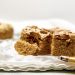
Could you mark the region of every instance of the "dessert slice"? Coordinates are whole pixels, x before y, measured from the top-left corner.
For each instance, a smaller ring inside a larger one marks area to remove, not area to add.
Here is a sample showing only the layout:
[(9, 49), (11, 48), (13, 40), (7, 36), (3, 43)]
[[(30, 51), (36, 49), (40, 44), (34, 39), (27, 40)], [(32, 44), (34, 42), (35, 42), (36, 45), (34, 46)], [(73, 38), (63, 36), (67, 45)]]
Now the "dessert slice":
[(37, 51), (40, 50), (36, 43), (32, 44), (30, 44), (30, 43), (23, 40), (18, 40), (15, 45), (15, 48), (18, 53), (22, 55), (37, 55)]
[(1, 41), (3, 39), (9, 39), (13, 37), (13, 29), (11, 25), (9, 24), (5, 24), (1, 23), (0, 26), (0, 37)]
[[(49, 30), (41, 28), (41, 29), (36, 26), (29, 26), (27, 27), (22, 30), (20, 40), (23, 40), (24, 43), (24, 41), (27, 42), (32, 45), (36, 43), (36, 44), (39, 49), (40, 50), (38, 50), (34, 53), (37, 55), (45, 55), (50, 54), (51, 50), (51, 45), (50, 45), (52, 40), (52, 36)], [(25, 53), (25, 55), (34, 55), (33, 53), (29, 54), (31, 53), (27, 54), (29, 53)], [(21, 51), (26, 49), (22, 46), (24, 48), (19, 48), (20, 49)], [(17, 48), (14, 48), (18, 51), (17, 49), (18, 49), (18, 46)], [(31, 48), (32, 52), (34, 52), (33, 49), (32, 50)], [(17, 44), (18, 44), (18, 43), (17, 42)]]
[(53, 33), (52, 46), (51, 44), (52, 48), (51, 51), (51, 55), (60, 56), (60, 55), (67, 56), (75, 56), (75, 33), (70, 32), (66, 30), (60, 30), (62, 31), (57, 31)]

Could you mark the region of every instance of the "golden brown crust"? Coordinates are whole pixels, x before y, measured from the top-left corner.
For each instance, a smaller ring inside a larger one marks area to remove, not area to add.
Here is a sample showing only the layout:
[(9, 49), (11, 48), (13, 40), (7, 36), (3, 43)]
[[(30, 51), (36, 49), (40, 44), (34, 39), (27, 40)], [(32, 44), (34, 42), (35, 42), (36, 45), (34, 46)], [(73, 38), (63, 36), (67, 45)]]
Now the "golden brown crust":
[(66, 32), (73, 33), (69, 30), (57, 27), (53, 27), (55, 28), (51, 28), (50, 30), (52, 33), (61, 32), (59, 33), (64, 32), (68, 33)]
[(24, 40), (28, 42), (33, 43), (37, 42), (37, 44), (40, 38), (41, 38), (39, 34), (39, 30), (41, 30), (36, 26), (28, 26), (22, 30), (20, 39)]

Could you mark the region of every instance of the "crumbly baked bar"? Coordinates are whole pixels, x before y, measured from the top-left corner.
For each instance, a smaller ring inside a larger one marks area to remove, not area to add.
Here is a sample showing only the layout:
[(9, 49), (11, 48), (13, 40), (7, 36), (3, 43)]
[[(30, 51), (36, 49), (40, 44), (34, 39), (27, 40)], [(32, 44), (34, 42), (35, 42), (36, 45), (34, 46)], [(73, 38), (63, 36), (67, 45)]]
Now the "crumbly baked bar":
[(58, 56), (62, 55), (65, 56), (75, 56), (75, 33), (69, 32), (70, 31), (61, 30), (63, 31), (58, 31), (54, 32), (52, 42), (52, 44), (51, 47), (52, 45), (51, 50), (51, 55)]
[(6, 24), (0, 23), (0, 39), (9, 39), (13, 37), (13, 28), (10, 24)]
[(36, 43), (33, 44), (29, 44), (31, 43), (24, 41), (26, 40), (18, 40), (15, 45), (15, 48), (19, 54), (24, 55), (37, 55), (37, 52), (40, 50)]
[[(50, 45), (52, 40), (52, 36), (49, 30), (45, 29), (42, 29), (41, 27), (41, 29), (36, 26), (29, 26), (27, 27), (22, 30), (20, 40), (22, 40), (31, 44), (35, 44), (35, 42), (40, 50), (37, 51), (37, 55), (45, 55), (50, 54), (51, 50), (51, 46)], [(23, 47), (22, 49), (24, 50)], [(33, 55), (32, 53), (31, 55)], [(17, 42), (17, 44), (18, 44), (18, 43)], [(18, 47), (18, 46), (17, 45), (17, 47)], [(16, 49), (17, 51), (17, 48)], [(32, 51), (33, 51), (33, 50), (32, 49)], [(25, 54), (26, 56), (26, 53)]]

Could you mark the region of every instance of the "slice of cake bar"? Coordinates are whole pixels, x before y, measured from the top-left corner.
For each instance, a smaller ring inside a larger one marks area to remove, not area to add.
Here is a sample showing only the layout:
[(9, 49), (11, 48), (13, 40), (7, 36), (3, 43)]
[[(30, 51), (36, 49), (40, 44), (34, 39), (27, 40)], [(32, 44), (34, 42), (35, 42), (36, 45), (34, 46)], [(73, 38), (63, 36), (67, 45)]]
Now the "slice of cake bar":
[(18, 40), (15, 45), (15, 48), (19, 54), (24, 55), (37, 55), (37, 51), (40, 50), (36, 43), (32, 44), (30, 44), (30, 43), (23, 40)]
[(62, 31), (58, 31), (54, 32), (52, 42), (51, 48), (52, 46), (51, 53), (52, 55), (57, 56), (63, 55), (64, 56), (75, 56), (75, 33), (70, 32), (66, 30), (60, 30)]
[[(50, 45), (52, 40), (52, 36), (49, 30), (41, 28), (39, 28), (36, 26), (28, 26), (22, 30), (20, 40), (23, 40), (24, 43), (24, 41), (27, 42), (32, 45), (36, 43), (36, 44), (39, 49), (39, 51), (38, 49), (35, 53), (37, 55), (46, 55), (51, 53), (51, 45)], [(24, 55), (30, 55), (28, 54), (33, 55), (35, 54), (33, 54), (34, 52), (32, 48), (31, 50), (33, 53), (29, 54), (31, 53), (27, 54), (29, 53), (24, 53)], [(23, 48), (19, 48), (19, 52), (21, 49), (21, 51), (26, 49), (22, 46), (21, 47)], [(19, 47), (15, 48), (18, 52), (18, 48)], [(18, 44), (17, 42), (16, 45)]]
[(13, 28), (10, 24), (6, 24), (0, 23), (0, 37), (1, 41), (3, 39), (9, 39), (13, 37)]

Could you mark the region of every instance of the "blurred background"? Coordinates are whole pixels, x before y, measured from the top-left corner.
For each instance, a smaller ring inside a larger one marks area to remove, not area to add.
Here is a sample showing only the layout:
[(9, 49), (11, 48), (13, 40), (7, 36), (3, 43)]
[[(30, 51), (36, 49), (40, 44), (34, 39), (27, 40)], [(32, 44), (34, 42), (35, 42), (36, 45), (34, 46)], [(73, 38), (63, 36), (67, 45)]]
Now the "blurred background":
[(48, 19), (55, 18), (67, 20), (71, 22), (75, 23), (74, 21), (75, 19), (75, 0), (0, 0), (0, 19), (14, 20), (17, 21), (25, 20), (40, 19)]

